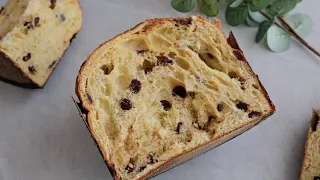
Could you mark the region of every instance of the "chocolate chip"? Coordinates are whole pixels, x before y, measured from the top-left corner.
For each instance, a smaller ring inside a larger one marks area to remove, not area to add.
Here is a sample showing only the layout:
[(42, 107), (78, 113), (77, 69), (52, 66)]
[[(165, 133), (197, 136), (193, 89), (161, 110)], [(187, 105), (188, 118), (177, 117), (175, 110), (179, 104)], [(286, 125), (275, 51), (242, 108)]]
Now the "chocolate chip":
[(137, 54), (141, 54), (149, 51), (147, 50), (137, 50)]
[(120, 104), (122, 109), (125, 110), (130, 110), (132, 107), (131, 101), (130, 100), (125, 98), (125, 99), (122, 100)]
[(174, 21), (176, 22), (175, 26), (184, 25), (190, 26), (188, 25), (192, 24), (192, 19), (190, 18), (186, 19), (175, 19)]
[(176, 129), (177, 133), (180, 134), (181, 133), (181, 129), (183, 124), (182, 122), (179, 122)]
[(314, 180), (320, 180), (320, 176), (314, 176)]
[(31, 23), (29, 22), (25, 22), (24, 25), (25, 26), (29, 25)]
[(173, 61), (172, 60), (165, 56), (158, 56), (156, 57), (158, 61), (158, 63), (156, 64), (163, 66), (167, 66), (169, 64), (173, 64)]
[(109, 74), (109, 69), (107, 65), (103, 65), (101, 68), (102, 71), (103, 69), (104, 74), (107, 75)]
[(207, 53), (208, 57), (212, 59), (214, 59), (214, 57), (211, 53)]
[(139, 80), (135, 79), (133, 79), (130, 84), (130, 90), (134, 93), (136, 94), (140, 92), (141, 88), (141, 82)]
[(36, 67), (32, 65), (28, 67), (28, 70), (31, 71), (29, 72), (33, 74), (37, 72), (36, 68), (34, 68)]
[(159, 161), (152, 155), (148, 155), (147, 158), (147, 163), (149, 164), (153, 164)]
[(125, 170), (128, 172), (126, 173), (130, 173), (134, 171), (134, 165), (131, 163), (130, 163), (126, 166)]
[(171, 103), (169, 101), (165, 100), (162, 100), (160, 101), (165, 111), (167, 111), (171, 109)]
[(222, 111), (224, 107), (223, 104), (219, 104), (217, 105), (217, 109), (220, 113)]
[(88, 93), (87, 92), (87, 96), (90, 103), (93, 103), (93, 99), (91, 95)]
[(54, 10), (56, 3), (57, 0), (50, 0), (51, 5), (49, 6), (52, 10), (53, 8)]
[(236, 105), (238, 109), (240, 109), (246, 111), (248, 110), (249, 105), (241, 101), (238, 103), (236, 104), (238, 105)]
[(24, 60), (22, 61), (27, 61), (31, 59), (31, 53), (30, 52), (26, 54), (28, 55), (25, 55), (22, 59)]
[(173, 90), (173, 96), (177, 95), (183, 98), (185, 98), (187, 94), (185, 88), (182, 86), (176, 86)]
[(32, 23), (30, 22), (26, 22), (25, 21), (24, 26), (28, 28), (27, 29), (33, 28), (31, 29), (35, 28), (34, 27)]
[(0, 10), (0, 13), (2, 13), (4, 9), (3, 5)]
[(256, 111), (253, 111), (249, 113), (248, 116), (250, 118), (261, 116), (261, 113)]
[(64, 14), (60, 14), (60, 17), (61, 21), (65, 21), (66, 19), (65, 15)]
[(37, 26), (39, 24), (40, 20), (40, 18), (39, 17), (35, 17), (34, 20), (34, 26)]
[(139, 168), (139, 172), (141, 172), (148, 166), (142, 166)]
[(56, 60), (52, 62), (48, 67), (49, 69), (53, 67), (57, 61)]

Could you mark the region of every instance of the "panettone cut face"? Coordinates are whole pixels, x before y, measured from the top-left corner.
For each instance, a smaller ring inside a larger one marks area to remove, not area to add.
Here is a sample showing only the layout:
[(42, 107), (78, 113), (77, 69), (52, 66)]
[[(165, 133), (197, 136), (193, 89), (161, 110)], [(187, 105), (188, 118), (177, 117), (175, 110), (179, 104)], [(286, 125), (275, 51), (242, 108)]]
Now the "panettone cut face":
[(90, 130), (108, 162), (112, 163), (117, 174), (123, 179), (136, 179), (146, 174), (155, 167), (159, 166), (171, 158), (195, 147), (208, 142), (246, 124), (256, 121), (270, 115), (274, 112), (274, 107), (267, 97), (265, 92), (243, 56), (241, 51), (230, 46), (224, 34), (214, 25), (200, 17), (168, 19), (158, 19), (150, 20), (100, 46), (88, 59), (82, 67), (77, 82), (78, 87), (77, 92), (85, 109), (89, 110), (88, 121)]
[[(74, 35), (80, 30), (82, 22), (82, 13), (78, 0), (49, 1), (51, 0), (9, 0), (0, 13), (0, 22), (1, 26), (0, 31), (0, 51), (21, 72), (19, 75), (24, 77), (34, 84), (40, 87), (43, 87), (65, 51), (69, 46)], [(0, 77), (13, 81), (17, 81), (24, 78), (16, 78), (17, 74), (12, 75), (8, 75), (9, 73), (0, 72)]]

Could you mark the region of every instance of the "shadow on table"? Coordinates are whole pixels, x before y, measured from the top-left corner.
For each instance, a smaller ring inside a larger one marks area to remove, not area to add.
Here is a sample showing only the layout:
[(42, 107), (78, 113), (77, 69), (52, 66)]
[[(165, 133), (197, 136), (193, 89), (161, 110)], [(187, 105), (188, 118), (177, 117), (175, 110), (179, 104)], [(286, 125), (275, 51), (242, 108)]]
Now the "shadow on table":
[(0, 171), (0, 180), (4, 180), (1, 168)]
[(283, 157), (286, 163), (285, 170), (284, 174), (286, 175), (283, 177), (288, 177), (288, 180), (294, 179), (298, 179), (299, 177), (303, 159), (305, 148), (305, 143), (306, 141), (309, 124), (304, 122), (309, 122), (310, 118), (306, 117), (308, 118), (301, 120), (302, 126), (304, 126), (304, 129), (300, 128), (300, 130), (295, 132), (291, 137), (290, 140), (293, 143), (287, 143), (293, 146), (286, 148), (291, 150), (289, 151), (292, 151), (287, 153), (288, 157)]
[(3, 102), (13, 103), (18, 102), (24, 101), (29, 99), (36, 90), (27, 89), (15, 86), (4, 82), (0, 81), (0, 101)]

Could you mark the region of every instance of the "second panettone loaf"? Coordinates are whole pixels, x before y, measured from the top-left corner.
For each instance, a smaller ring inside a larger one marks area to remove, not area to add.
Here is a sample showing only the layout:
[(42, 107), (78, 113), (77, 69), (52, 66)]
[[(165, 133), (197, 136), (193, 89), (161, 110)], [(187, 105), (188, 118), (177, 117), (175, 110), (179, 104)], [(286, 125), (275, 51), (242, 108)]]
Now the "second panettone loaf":
[(65, 51), (68, 48), (73, 37), (80, 29), (82, 21), (82, 12), (78, 0), (9, 0), (5, 6), (0, 12), (0, 79), (13, 84), (26, 87), (35, 88), (43, 87)]
[(310, 126), (308, 132), (307, 141), (305, 147), (305, 152), (302, 166), (301, 171), (300, 180), (320, 180), (320, 123), (319, 119), (320, 115), (320, 109), (313, 113), (313, 116), (310, 122)]
[(245, 59), (232, 34), (228, 40), (218, 27), (202, 17), (192, 17), (188, 18), (168, 18), (147, 20), (128, 31), (103, 44), (93, 52), (83, 65), (78, 76), (76, 92), (80, 100), (80, 105), (90, 131), (115, 179), (144, 179), (164, 171), (198, 154), (222, 143), (245, 131), (273, 113), (275, 109), (267, 94)]

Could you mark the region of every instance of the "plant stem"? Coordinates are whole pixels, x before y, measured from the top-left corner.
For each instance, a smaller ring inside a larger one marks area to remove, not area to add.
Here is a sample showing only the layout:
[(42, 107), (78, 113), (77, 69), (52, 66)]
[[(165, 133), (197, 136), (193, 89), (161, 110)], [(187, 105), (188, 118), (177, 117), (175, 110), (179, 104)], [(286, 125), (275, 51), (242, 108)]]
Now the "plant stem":
[[(276, 25), (287, 33), (293, 37), (308, 48), (310, 50), (318, 56), (320, 57), (320, 53), (314, 48), (310, 45), (295, 31), (281, 15), (280, 17), (278, 17), (280, 20), (287, 28), (286, 28), (278, 23), (279, 22), (275, 22)], [(268, 14), (262, 11), (259, 12), (268, 19), (273, 19)]]
[(291, 33), (295, 35), (296, 39), (306, 46), (309, 49), (320, 57), (320, 53), (315, 49), (311, 46), (300, 36), (299, 35), (288, 23), (282, 16), (279, 16), (280, 21), (286, 26), (287, 26)]
[[(292, 33), (287, 29), (282, 26), (277, 22), (275, 22), (276, 25), (287, 33), (292, 36), (296, 36)], [(265, 17), (270, 20), (273, 18), (271, 17), (266, 13), (262, 11), (259, 12)]]

